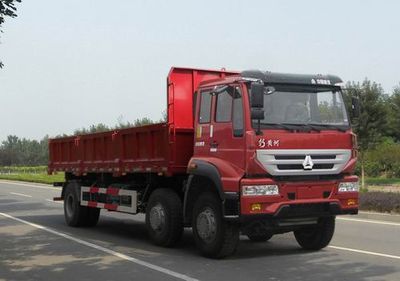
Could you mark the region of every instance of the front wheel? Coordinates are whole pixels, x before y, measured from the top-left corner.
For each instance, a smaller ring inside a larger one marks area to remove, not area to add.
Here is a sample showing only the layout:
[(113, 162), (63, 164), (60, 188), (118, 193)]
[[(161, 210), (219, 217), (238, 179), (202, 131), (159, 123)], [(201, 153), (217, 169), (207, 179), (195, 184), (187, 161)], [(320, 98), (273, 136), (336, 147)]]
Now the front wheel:
[(192, 225), (194, 238), (197, 246), (202, 254), (205, 256), (213, 258), (222, 258), (234, 253), (237, 247), (239, 240), (239, 226), (235, 223), (226, 221), (223, 219), (220, 200), (212, 193), (207, 192), (201, 195), (200, 196), (195, 203), (193, 211)]
[(333, 236), (335, 228), (335, 216), (332, 217), (320, 218), (316, 226), (304, 228), (294, 231), (294, 235), (298, 243), (303, 249), (310, 250), (319, 250), (327, 246), (330, 242)]

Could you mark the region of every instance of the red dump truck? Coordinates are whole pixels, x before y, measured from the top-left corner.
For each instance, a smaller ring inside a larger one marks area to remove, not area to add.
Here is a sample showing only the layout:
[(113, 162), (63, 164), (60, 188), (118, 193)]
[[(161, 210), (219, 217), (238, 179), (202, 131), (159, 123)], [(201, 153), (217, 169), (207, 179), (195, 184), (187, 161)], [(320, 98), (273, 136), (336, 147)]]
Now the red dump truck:
[(167, 78), (167, 122), (98, 133), (51, 139), (49, 143), (49, 173), (65, 172), (65, 182), (54, 184), (62, 187), (61, 197), (55, 199), (63, 200), (66, 223), (72, 227), (97, 225), (101, 209), (134, 214), (145, 213), (148, 235), (158, 245), (171, 247), (179, 241), (185, 227), (192, 227), (195, 242), (200, 252), (207, 257), (220, 258), (232, 254), (238, 245), (240, 233), (255, 242), (266, 241), (276, 234), (292, 232), (301, 247), (310, 250), (318, 250), (328, 245), (334, 233), (336, 215), (358, 214), (358, 177), (353, 175), (357, 157), (357, 140), (350, 127), (349, 113), (356, 118), (359, 108), (358, 101), (353, 99), (351, 108), (346, 110), (340, 85), (342, 81), (335, 75), (305, 75), (250, 71), (236, 72), (172, 67)]

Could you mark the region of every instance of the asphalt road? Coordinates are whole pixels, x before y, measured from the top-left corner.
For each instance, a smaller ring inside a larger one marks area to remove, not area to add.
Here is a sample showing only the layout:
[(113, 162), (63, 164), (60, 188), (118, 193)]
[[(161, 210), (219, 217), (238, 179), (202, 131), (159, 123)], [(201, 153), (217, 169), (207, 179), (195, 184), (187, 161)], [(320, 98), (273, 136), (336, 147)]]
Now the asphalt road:
[(4, 182), (0, 181), (0, 280), (167, 280), (297, 280), (400, 280), (400, 222), (386, 220), (384, 215), (380, 220), (365, 219), (359, 216), (338, 218), (335, 236), (329, 247), (317, 252), (309, 252), (301, 250), (291, 233), (275, 236), (268, 242), (259, 244), (251, 243), (246, 237), (242, 237), (237, 253), (232, 257), (222, 260), (211, 260), (199, 256), (195, 247), (190, 228), (186, 230), (181, 243), (176, 248), (170, 249), (162, 248), (152, 245), (146, 233), (143, 216), (134, 216), (103, 211), (98, 226), (94, 228), (70, 228), (65, 225), (62, 204), (51, 200), (55, 196), (60, 196), (60, 189), (44, 185)]

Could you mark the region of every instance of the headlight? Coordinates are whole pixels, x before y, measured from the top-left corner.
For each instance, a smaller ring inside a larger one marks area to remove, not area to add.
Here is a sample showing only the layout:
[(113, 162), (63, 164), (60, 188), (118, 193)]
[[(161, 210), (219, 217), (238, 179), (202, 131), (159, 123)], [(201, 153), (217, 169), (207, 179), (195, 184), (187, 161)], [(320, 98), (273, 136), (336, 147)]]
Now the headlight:
[(359, 190), (359, 186), (358, 182), (343, 182), (339, 184), (338, 192), (358, 192)]
[(279, 195), (279, 189), (277, 185), (253, 185), (249, 186), (243, 186), (242, 189), (242, 195), (245, 196), (250, 196), (269, 195)]

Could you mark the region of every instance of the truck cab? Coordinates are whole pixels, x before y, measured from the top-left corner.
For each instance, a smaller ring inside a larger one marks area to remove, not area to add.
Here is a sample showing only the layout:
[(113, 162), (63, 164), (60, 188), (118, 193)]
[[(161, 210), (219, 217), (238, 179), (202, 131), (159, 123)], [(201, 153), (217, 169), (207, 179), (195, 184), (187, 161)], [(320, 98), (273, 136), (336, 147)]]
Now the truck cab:
[[(293, 231), (300, 245), (307, 249), (318, 249), (326, 246), (333, 235), (335, 216), (342, 214), (358, 214), (358, 177), (353, 175), (357, 157), (357, 145), (356, 136), (351, 132), (349, 116), (345, 106), (339, 77), (331, 75), (304, 75), (286, 74), (255, 71), (245, 71), (236, 76), (200, 83), (195, 96), (194, 129), (194, 152), (188, 166), (188, 173), (202, 182), (203, 187), (212, 185), (223, 204), (223, 217), (227, 221), (240, 223), (240, 231), (254, 241), (266, 241), (275, 234)], [(197, 215), (197, 222), (191, 221), (191, 225), (198, 225), (205, 238), (215, 230), (207, 226), (213, 221), (213, 214), (205, 212)]]

